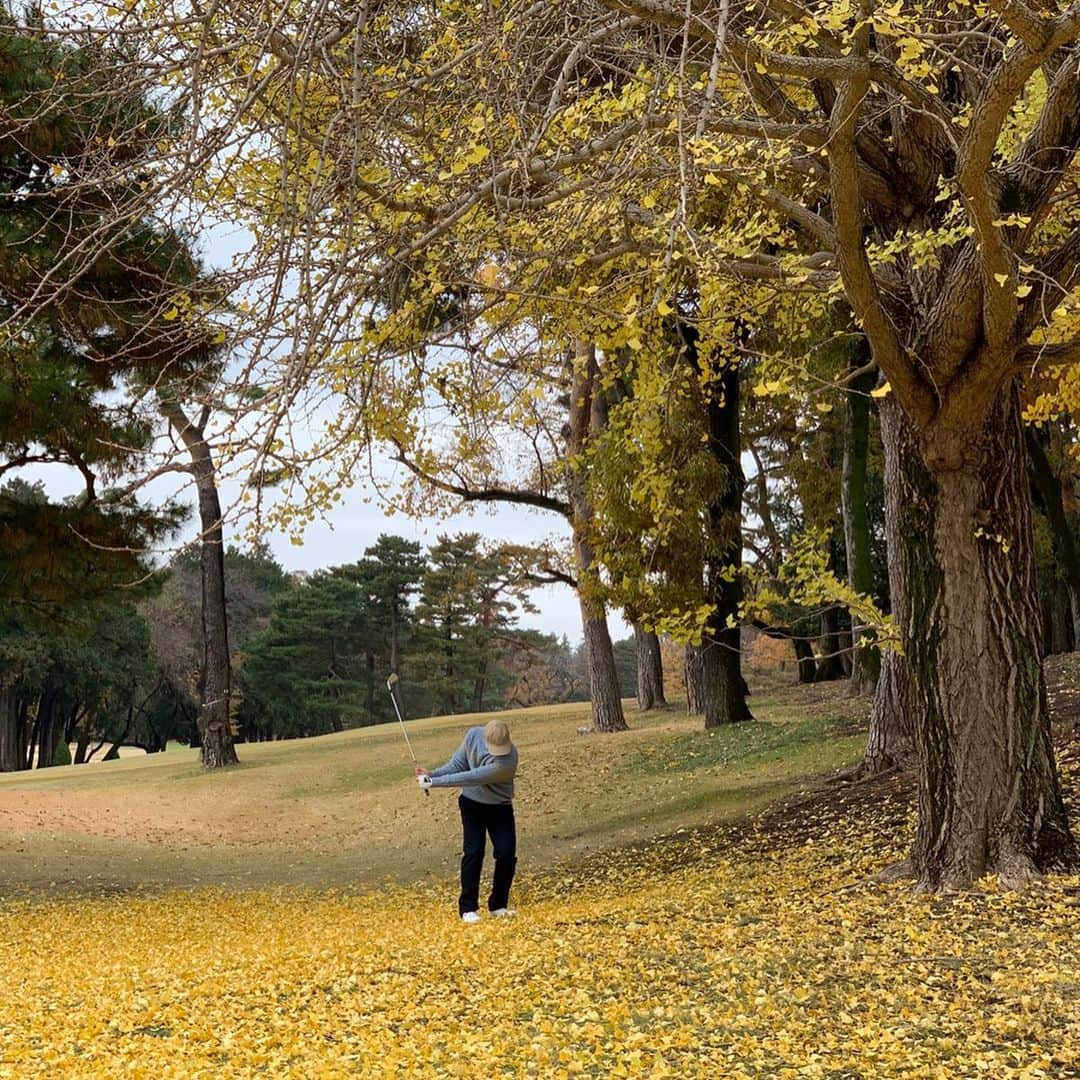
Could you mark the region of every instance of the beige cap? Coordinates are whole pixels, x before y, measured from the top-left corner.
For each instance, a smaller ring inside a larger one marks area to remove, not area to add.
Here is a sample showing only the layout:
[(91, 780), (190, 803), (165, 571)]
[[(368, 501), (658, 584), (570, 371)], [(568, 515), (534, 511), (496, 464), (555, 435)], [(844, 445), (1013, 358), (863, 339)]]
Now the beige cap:
[(488, 752), (494, 756), (504, 756), (510, 753), (512, 749), (509, 729), (506, 723), (500, 720), (491, 720), (485, 727), (485, 741)]

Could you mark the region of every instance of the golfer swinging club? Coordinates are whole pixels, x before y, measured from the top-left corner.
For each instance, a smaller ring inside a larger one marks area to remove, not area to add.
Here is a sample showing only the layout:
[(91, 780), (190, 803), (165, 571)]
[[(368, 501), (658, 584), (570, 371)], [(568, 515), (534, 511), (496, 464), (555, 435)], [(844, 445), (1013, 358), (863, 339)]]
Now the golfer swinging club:
[(426, 791), (433, 787), (460, 787), (459, 805), (463, 829), (463, 846), (459, 911), (462, 921), (470, 924), (479, 922), (479, 888), (487, 834), (491, 837), (495, 863), (492, 887), (488, 900), (488, 910), (495, 917), (508, 917), (514, 914), (507, 906), (516, 864), (516, 834), (513, 808), (514, 778), (518, 763), (518, 751), (511, 741), (508, 726), (502, 720), (492, 720), (484, 727), (476, 726), (468, 730), (462, 743), (448, 762), (430, 772), (418, 765), (415, 769), (419, 786)]

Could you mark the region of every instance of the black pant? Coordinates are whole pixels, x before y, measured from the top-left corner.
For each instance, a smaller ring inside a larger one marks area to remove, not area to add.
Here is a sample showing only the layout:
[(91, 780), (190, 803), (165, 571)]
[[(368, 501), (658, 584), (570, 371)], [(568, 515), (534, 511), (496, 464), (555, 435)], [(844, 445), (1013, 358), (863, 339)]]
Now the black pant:
[(516, 831), (512, 803), (486, 804), (458, 796), (463, 828), (463, 851), (461, 863), (461, 894), (459, 900), (459, 914), (478, 910), (481, 871), (486, 847), (486, 836), (490, 834), (495, 860), (495, 866), (491, 892), (488, 899), (488, 910), (493, 911), (507, 907), (510, 890), (516, 866)]

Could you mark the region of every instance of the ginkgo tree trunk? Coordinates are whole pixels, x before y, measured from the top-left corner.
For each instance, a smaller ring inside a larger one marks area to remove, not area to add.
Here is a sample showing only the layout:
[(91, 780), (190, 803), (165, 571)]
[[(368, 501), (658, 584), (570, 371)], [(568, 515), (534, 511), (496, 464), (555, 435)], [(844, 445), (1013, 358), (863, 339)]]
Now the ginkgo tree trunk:
[[(879, 410), (885, 467), (885, 521), (891, 613), (896, 625), (904, 632), (911, 619), (905, 582), (910, 574), (918, 574), (926, 539), (922, 534), (910, 531), (904, 517), (906, 505), (916, 500), (916, 493), (924, 481), (921, 462), (909, 423), (893, 397), (881, 401)], [(895, 648), (882, 653), (864, 758), (857, 772), (863, 777), (911, 767), (915, 760), (915, 737), (907, 655)]]
[[(560, 459), (549, 445), (552, 458), (537, 475), (519, 484), (496, 482), (491, 473), (492, 453), (478, 463), (430, 454), (421, 445), (408, 446), (395, 433), (387, 437), (398, 461), (407, 468), (425, 491), (446, 494), (467, 504), (499, 502), (557, 513), (569, 524), (575, 574), (557, 577), (576, 591), (581, 614), (584, 654), (590, 692), (592, 729), (599, 732), (618, 732), (627, 728), (621, 701), (614, 653), (607, 621), (607, 603), (593, 537), (594, 512), (585, 481), (588, 455), (593, 441), (606, 425), (606, 406), (596, 348), (591, 342), (578, 341), (569, 351), (569, 359), (561, 365), (567, 399), (558, 405), (562, 419)], [(514, 441), (510, 429), (495, 427), (503, 408), (492, 408), (489, 402), (486, 408), (469, 407), (460, 411), (482, 418), (483, 436), (478, 442)], [(463, 394), (471, 400), (477, 389), (468, 380)], [(448, 394), (448, 380), (442, 380), (441, 389)], [(562, 491), (551, 488), (557, 477)]]
[(595, 346), (588, 342), (578, 341), (575, 346), (571, 378), (569, 417), (566, 432), (567, 451), (570, 473), (568, 488), (574, 551), (578, 578), (578, 594), (583, 624), (586, 666), (588, 671), (594, 728), (600, 731), (623, 731), (627, 727), (622, 709), (612, 647), (599, 575), (599, 568), (590, 532), (590, 525), (593, 513), (587, 494), (583, 473), (586, 452), (591, 438), (606, 427), (605, 404)]
[(664, 689), (662, 654), (658, 635), (635, 622), (633, 626), (636, 658), (636, 693), (639, 712), (667, 706)]
[[(999, 133), (1027, 77), (1054, 53), (1055, 31), (1047, 28), (1033, 48), (1023, 43), (990, 76), (965, 135), (957, 141), (955, 174), (973, 234), (943, 266), (923, 272), (905, 305), (891, 304), (867, 254), (864, 233), (867, 215), (859, 178), (859, 127), (870, 108), (870, 26), (854, 31), (855, 54), (830, 111), (830, 182), (838, 260), (846, 291), (863, 323), (876, 358), (914, 424), (925, 472), (923, 484), (905, 508), (905, 527), (928, 538), (927, 557), (906, 579), (908, 619), (904, 634), (920, 764), (920, 818), (914, 853), (915, 871), (928, 886), (963, 885), (989, 871), (1017, 884), (1039, 869), (1069, 862), (1075, 855), (1052, 752), (1045, 686), (1040, 660), (1040, 627), (1018, 382), (1025, 339), (1024, 308), (1017, 300), (1023, 231), (1000, 221), (1013, 209), (1035, 216), (1051, 193), (1043, 170), (1061, 168), (1080, 134), (1064, 116), (1049, 117), (1012, 179), (993, 159)], [(1053, 100), (1046, 108), (1072, 107), (1080, 89), (1073, 76), (1065, 78), (1067, 102)], [(1062, 18), (1061, 45), (1080, 34), (1080, 17)]]

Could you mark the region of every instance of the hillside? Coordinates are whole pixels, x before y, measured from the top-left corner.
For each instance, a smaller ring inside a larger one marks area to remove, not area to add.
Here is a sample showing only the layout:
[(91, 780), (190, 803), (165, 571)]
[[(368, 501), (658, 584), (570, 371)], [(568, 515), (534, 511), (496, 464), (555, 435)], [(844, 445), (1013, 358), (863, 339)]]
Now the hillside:
[[(241, 767), (221, 774), (202, 772), (195, 752), (184, 748), (148, 757), (0, 776), (0, 850), (5, 888), (130, 888), (142, 885), (239, 884), (351, 885), (454, 871), (460, 832), (451, 792), (422, 797), (412, 782), (411, 761), (396, 723), (311, 739), (240, 746)], [(588, 718), (587, 705), (542, 707), (503, 713), (522, 752), (517, 802), (524, 864), (536, 866), (656, 836), (691, 824), (741, 815), (815, 783), (822, 776), (858, 758), (867, 703), (847, 700), (840, 685), (817, 686), (760, 685), (753, 698), (757, 722), (710, 734), (678, 707), (640, 717), (627, 710), (633, 730), (616, 736), (578, 735)], [(408, 721), (410, 736), (420, 761), (432, 767), (448, 758), (474, 715)]]

